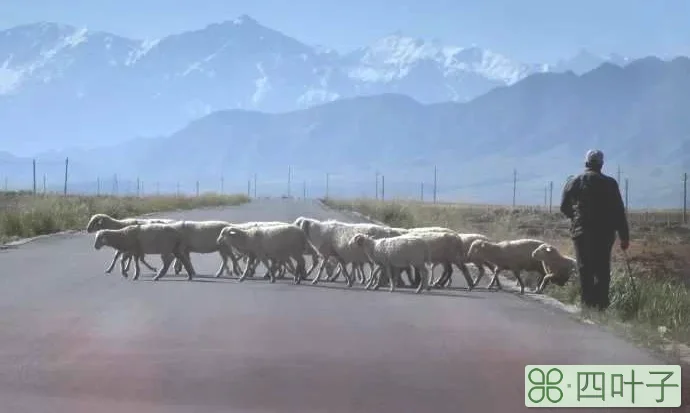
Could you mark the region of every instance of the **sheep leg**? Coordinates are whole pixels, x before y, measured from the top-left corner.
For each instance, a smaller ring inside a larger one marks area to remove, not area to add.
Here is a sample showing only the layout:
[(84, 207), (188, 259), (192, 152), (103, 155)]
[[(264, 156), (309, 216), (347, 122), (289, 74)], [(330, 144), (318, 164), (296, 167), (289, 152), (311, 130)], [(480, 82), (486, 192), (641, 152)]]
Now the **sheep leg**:
[[(466, 266), (463, 262), (458, 262), (460, 263), (456, 263), (456, 264), (461, 271), (466, 281), (468, 291), (471, 291), (474, 287), (474, 282), (469, 271)], [(449, 277), (449, 282), (452, 277), (450, 275)]]
[(393, 292), (395, 291), (396, 283), (393, 278), (392, 273), (392, 269), (390, 265), (386, 265), (385, 268), (386, 276), (388, 277), (389, 283), (389, 292)]
[(349, 274), (347, 270), (345, 261), (341, 258), (337, 258), (340, 263), (342, 267), (342, 273), (345, 278), (346, 278), (346, 282), (348, 287), (352, 287), (353, 283), (353, 279), (351, 275)]
[(118, 250), (115, 255), (111, 263), (104, 272), (108, 274), (111, 273), (115, 266), (118, 259), (122, 254), (122, 252)]
[(495, 283), (498, 289), (502, 289), (502, 287), (498, 278), (499, 273), (503, 270), (497, 268), (495, 272), (494, 270), (494, 274), (490, 283), (488, 287), (486, 287), (490, 290)]
[(553, 273), (549, 273), (542, 277), (542, 279), (538, 287), (535, 292), (536, 292), (541, 294), (546, 286), (550, 280), (554, 275)]
[(275, 276), (275, 272), (278, 268), (279, 264), (278, 260), (272, 260), (271, 265), (270, 263), (269, 271), (270, 283), (275, 283), (276, 278)]
[[(166, 274), (171, 264), (175, 258), (173, 254), (165, 253), (166, 254), (161, 254), (161, 259), (163, 264), (161, 269), (158, 272), (153, 278), (153, 281), (156, 281)], [(138, 261), (136, 264), (138, 267)]]
[(131, 258), (134, 260), (135, 268), (135, 272), (133, 277), (132, 280), (138, 280), (140, 273), (139, 256), (137, 255), (135, 255)]
[(436, 267), (439, 263), (436, 263), (432, 264), (430, 276), (430, 281), (433, 287), (448, 287), (449, 285), (448, 283), (451, 278), (452, 274), (447, 274), (447, 271), (444, 270), (436, 281), (433, 281), (433, 272)]
[(127, 270), (125, 266), (125, 264), (126, 258), (120, 260), (120, 269), (121, 275), (125, 278), (127, 278), (128, 277)]
[[(331, 272), (327, 278), (327, 281), (331, 282), (335, 282), (341, 273), (340, 271), (336, 272)], [(353, 271), (354, 269), (354, 263), (353, 265)]]
[(143, 254), (140, 258), (141, 262), (151, 271), (153, 272), (157, 272), (157, 269), (154, 267), (150, 265), (146, 262), (145, 257)]
[(420, 280), (419, 285), (415, 291), (417, 294), (423, 292), (421, 291), (425, 289), (430, 290), (431, 288), (429, 281), (429, 272), (425, 265), (420, 266), (416, 266), (414, 271), (420, 273)]
[(370, 277), (368, 281), (365, 286), (365, 289), (368, 290), (373, 286), (375, 281), (377, 281), (379, 274), (380, 276), (381, 267), (377, 265), (375, 266), (372, 265), (372, 269)]
[(320, 262), (318, 268), (318, 270), (315, 276), (312, 281), (312, 285), (313, 285), (317, 284), (320, 279), (323, 270), (325, 265), (329, 258), (329, 256), (325, 255), (327, 256), (323, 256), (323, 258)]
[(295, 284), (300, 284), (301, 280), (305, 277), (306, 277), (305, 262), (303, 256), (299, 255), (295, 257), (294, 258), (297, 263), (297, 266), (293, 272), (295, 281)]
[(311, 264), (310, 269), (306, 271), (306, 275), (305, 279), (310, 276), (313, 271), (317, 266), (319, 261), (319, 257), (317, 253), (315, 251), (313, 254), (309, 254), (311, 257)]
[(521, 271), (517, 270), (516, 272), (514, 269), (513, 273), (517, 279), (517, 281), (520, 287), (520, 294), (524, 294), (524, 291), (525, 287), (523, 281), (520, 275)]

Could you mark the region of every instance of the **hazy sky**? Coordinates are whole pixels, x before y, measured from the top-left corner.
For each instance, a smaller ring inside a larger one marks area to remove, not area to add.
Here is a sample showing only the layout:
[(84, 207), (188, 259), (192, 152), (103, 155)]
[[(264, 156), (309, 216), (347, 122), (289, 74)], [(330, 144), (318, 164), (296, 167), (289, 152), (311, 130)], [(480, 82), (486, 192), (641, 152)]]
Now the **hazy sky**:
[(153, 38), (187, 30), (201, 28), (210, 23), (231, 19), (242, 14), (249, 14), (263, 24), (307, 43), (324, 45), (343, 51), (370, 43), (377, 38), (396, 31), (418, 37), (440, 39), (447, 43), (462, 46), (476, 44), (521, 60), (536, 62), (552, 61), (572, 55), (583, 47), (598, 53), (615, 52), (634, 57), (646, 55), (690, 54), (690, 0), (357, 0), (105, 0), (0, 0), (0, 28), (38, 21), (52, 21), (78, 25), (136, 38)]

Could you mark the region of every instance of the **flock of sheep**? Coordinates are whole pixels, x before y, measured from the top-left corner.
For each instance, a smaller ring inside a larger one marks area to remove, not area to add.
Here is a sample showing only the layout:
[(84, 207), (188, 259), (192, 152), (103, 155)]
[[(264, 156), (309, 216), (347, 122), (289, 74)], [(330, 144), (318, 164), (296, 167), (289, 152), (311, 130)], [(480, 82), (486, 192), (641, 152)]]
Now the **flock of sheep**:
[[(122, 275), (126, 277), (131, 261), (135, 266), (134, 280), (139, 279), (140, 262), (156, 274), (152, 280), (157, 280), (166, 274), (172, 263), (176, 275), (184, 268), (190, 281), (195, 274), (189, 253), (219, 253), (221, 261), (216, 277), (234, 272), (241, 281), (254, 275), (259, 262), (267, 268), (266, 277), (272, 282), (290, 272), (298, 284), (316, 271), (311, 281), (314, 285), (321, 280), (325, 268), (328, 281), (335, 281), (341, 274), (350, 288), (356, 280), (370, 290), (388, 284), (390, 290), (407, 285), (420, 291), (451, 286), (454, 265), (463, 273), (469, 291), (474, 288), (488, 269), (494, 274), (488, 287), (502, 287), (497, 276), (501, 271), (512, 271), (523, 294), (525, 286), (521, 276), (522, 272), (537, 272), (540, 276), (536, 292), (541, 293), (549, 282), (562, 286), (577, 272), (574, 259), (559, 252), (554, 246), (536, 239), (517, 239), (496, 242), (481, 234), (461, 233), (443, 227), (397, 228), (367, 223), (347, 223), (334, 220), (321, 221), (300, 216), (293, 222), (256, 222), (234, 223), (223, 221), (178, 221), (166, 219), (145, 219), (131, 218), (119, 220), (104, 214), (95, 214), (89, 221), (86, 232), (95, 233), (95, 250), (107, 245), (118, 251), (106, 271), (111, 273), (119, 257)], [(162, 267), (158, 270), (145, 261), (145, 255), (161, 255)], [(480, 274), (473, 281), (466, 264), (474, 265)], [(437, 265), (443, 268), (441, 276), (434, 281), (433, 272)], [(312, 266), (306, 270), (305, 256), (311, 256)], [(240, 261), (245, 261), (244, 271), (240, 271)], [(402, 272), (406, 273), (407, 283), (403, 281)], [(366, 263), (369, 268), (368, 274), (363, 270)], [(232, 271), (228, 265), (228, 258), (232, 264)]]

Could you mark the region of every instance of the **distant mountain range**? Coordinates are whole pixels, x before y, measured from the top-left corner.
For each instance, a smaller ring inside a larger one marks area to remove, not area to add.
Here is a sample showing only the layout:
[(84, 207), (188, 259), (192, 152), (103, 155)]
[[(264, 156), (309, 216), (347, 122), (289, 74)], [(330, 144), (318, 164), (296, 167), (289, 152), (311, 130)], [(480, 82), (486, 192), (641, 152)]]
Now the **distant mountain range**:
[(262, 25), (245, 14), (234, 20), (210, 25), (204, 28), (153, 40), (135, 40), (107, 33), (51, 23), (28, 24), (0, 31), (0, 138), (3, 149), (29, 155), (43, 150), (117, 143), (139, 136), (155, 136), (169, 134), (197, 118), (219, 110), (242, 109), (274, 113), (308, 108), (341, 98), (390, 93), (407, 95), (424, 104), (452, 101), (466, 102), (497, 87), (511, 85), (534, 73), (572, 71), (577, 74), (585, 73), (605, 62), (624, 64), (629, 60), (619, 56), (597, 56), (584, 50), (572, 59), (550, 64), (525, 63), (479, 47), (457, 47), (394, 34), (347, 54), (308, 45)]
[[(690, 59), (682, 56), (667, 62), (653, 57), (635, 60), (622, 67), (608, 62), (580, 76), (573, 73), (535, 73), (509, 86), (500, 86), (470, 101), (424, 104), (398, 93), (342, 99), (305, 109), (278, 114), (241, 110), (218, 111), (196, 120), (169, 136), (141, 139), (94, 150), (68, 152), (73, 166), (70, 180), (90, 180), (92, 190), (96, 174), (109, 180), (116, 172), (121, 180), (135, 181), (138, 176), (151, 192), (154, 182), (164, 182), (170, 192), (178, 179), (184, 192), (193, 192), (196, 179), (201, 182), (201, 190), (218, 190), (223, 175), (225, 190), (246, 191), (247, 180), (258, 174), (258, 195), (279, 195), (287, 192), (288, 167), (291, 169), (292, 195), (301, 195), (305, 180), (309, 196), (323, 196), (328, 172), (330, 195), (374, 195), (376, 171), (385, 176), (386, 197), (419, 197), (424, 182), (427, 200), (431, 193), (434, 166), (438, 168), (438, 196), (443, 199), (504, 203), (512, 202), (513, 168), (518, 172), (517, 203), (543, 204), (544, 189), (549, 181), (554, 181), (554, 204), (558, 201), (565, 177), (582, 170), (585, 150), (596, 147), (605, 151), (607, 172), (614, 177), (620, 164), (623, 178), (629, 178), (631, 207), (680, 206), (682, 201), (682, 173), (690, 170)], [(62, 176), (61, 152), (42, 156), (42, 161), (55, 160), (54, 176)], [(26, 165), (22, 179), (30, 178), (30, 160), (18, 161)]]

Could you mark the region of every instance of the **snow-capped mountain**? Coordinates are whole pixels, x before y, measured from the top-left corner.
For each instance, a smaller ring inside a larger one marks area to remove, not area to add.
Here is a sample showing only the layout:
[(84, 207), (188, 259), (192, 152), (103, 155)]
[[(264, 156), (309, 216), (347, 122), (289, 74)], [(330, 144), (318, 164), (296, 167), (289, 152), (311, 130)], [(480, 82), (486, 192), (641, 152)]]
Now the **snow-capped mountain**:
[(606, 55), (600, 55), (592, 53), (585, 49), (580, 49), (576, 55), (568, 59), (562, 59), (552, 66), (548, 66), (547, 71), (560, 72), (571, 71), (578, 75), (583, 74), (592, 70), (604, 63), (611, 63), (620, 66), (624, 66), (630, 63), (631, 59), (614, 53)]
[(113, 143), (137, 136), (168, 134), (194, 119), (217, 110), (237, 108), (274, 112), (295, 110), (347, 97), (385, 93), (406, 94), (423, 103), (470, 100), (498, 86), (510, 85), (534, 72), (551, 70), (548, 65), (526, 64), (478, 47), (455, 47), (394, 34), (345, 55), (323, 48), (308, 45), (262, 25), (251, 17), (244, 15), (234, 20), (213, 24), (201, 29), (150, 40), (130, 39), (107, 33), (53, 23), (41, 23), (18, 26), (0, 32), (0, 131), (3, 147), (17, 153), (31, 153), (47, 149)]

